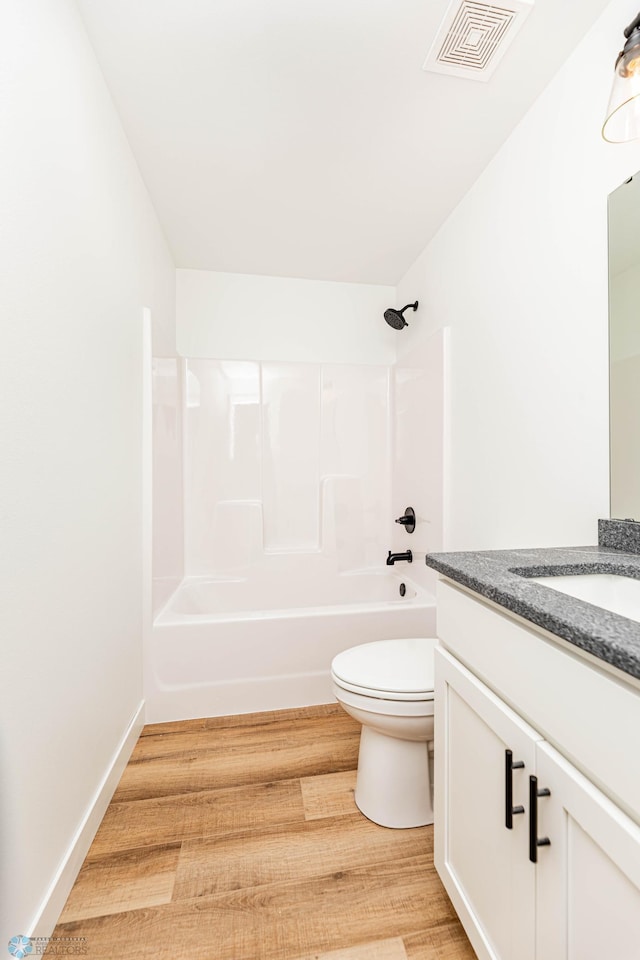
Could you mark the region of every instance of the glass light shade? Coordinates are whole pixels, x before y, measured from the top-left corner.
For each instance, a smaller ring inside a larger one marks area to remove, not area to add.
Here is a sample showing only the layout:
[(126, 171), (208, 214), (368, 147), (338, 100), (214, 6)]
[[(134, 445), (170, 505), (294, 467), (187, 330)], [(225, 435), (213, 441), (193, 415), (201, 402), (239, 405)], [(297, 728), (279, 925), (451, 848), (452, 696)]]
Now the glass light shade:
[(616, 63), (613, 85), (602, 133), (603, 138), (608, 142), (617, 143), (627, 142), (640, 138), (640, 38), (635, 32), (633, 38), (627, 42)]

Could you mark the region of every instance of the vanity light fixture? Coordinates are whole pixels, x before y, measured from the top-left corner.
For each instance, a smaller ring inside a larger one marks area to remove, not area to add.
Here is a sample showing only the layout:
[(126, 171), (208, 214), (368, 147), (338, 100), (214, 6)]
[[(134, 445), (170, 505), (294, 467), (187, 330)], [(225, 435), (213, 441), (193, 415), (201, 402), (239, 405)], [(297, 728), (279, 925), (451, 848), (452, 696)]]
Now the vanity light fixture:
[(602, 135), (605, 140), (612, 143), (620, 143), (640, 139), (640, 12), (624, 31), (626, 41), (616, 60), (613, 84), (605, 121), (602, 130)]

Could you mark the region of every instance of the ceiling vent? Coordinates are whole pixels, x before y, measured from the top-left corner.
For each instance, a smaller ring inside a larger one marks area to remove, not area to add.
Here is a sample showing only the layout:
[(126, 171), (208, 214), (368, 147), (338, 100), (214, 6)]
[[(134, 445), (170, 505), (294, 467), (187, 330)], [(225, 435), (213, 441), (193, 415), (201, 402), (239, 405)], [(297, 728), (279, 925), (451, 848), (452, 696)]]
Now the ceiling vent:
[(535, 0), (512, 0), (499, 4), (454, 0), (447, 12), (423, 66), (423, 70), (487, 82), (531, 11)]

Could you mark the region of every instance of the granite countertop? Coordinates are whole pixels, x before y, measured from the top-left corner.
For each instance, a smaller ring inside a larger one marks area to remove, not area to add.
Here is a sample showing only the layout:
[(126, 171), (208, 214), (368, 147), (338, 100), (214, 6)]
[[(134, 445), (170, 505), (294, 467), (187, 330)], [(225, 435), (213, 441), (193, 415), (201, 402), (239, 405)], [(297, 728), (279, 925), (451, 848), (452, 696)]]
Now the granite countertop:
[(640, 623), (536, 583), (527, 582), (526, 577), (598, 573), (620, 574), (640, 580), (640, 554), (626, 552), (606, 546), (587, 546), (571, 548), (528, 549), (426, 554), (426, 564), (441, 574), (626, 673), (640, 680)]

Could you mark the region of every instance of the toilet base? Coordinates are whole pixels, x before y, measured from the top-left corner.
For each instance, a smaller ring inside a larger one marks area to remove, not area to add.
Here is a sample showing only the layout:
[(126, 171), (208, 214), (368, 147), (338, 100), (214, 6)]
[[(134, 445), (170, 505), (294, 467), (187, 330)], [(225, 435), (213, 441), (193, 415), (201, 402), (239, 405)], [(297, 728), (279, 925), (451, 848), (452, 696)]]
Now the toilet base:
[(401, 740), (387, 736), (365, 725), (361, 732), (355, 799), (356, 805), (367, 818), (382, 826), (393, 828), (408, 828), (433, 824), (433, 811), (429, 767), (428, 743), (424, 741)]

